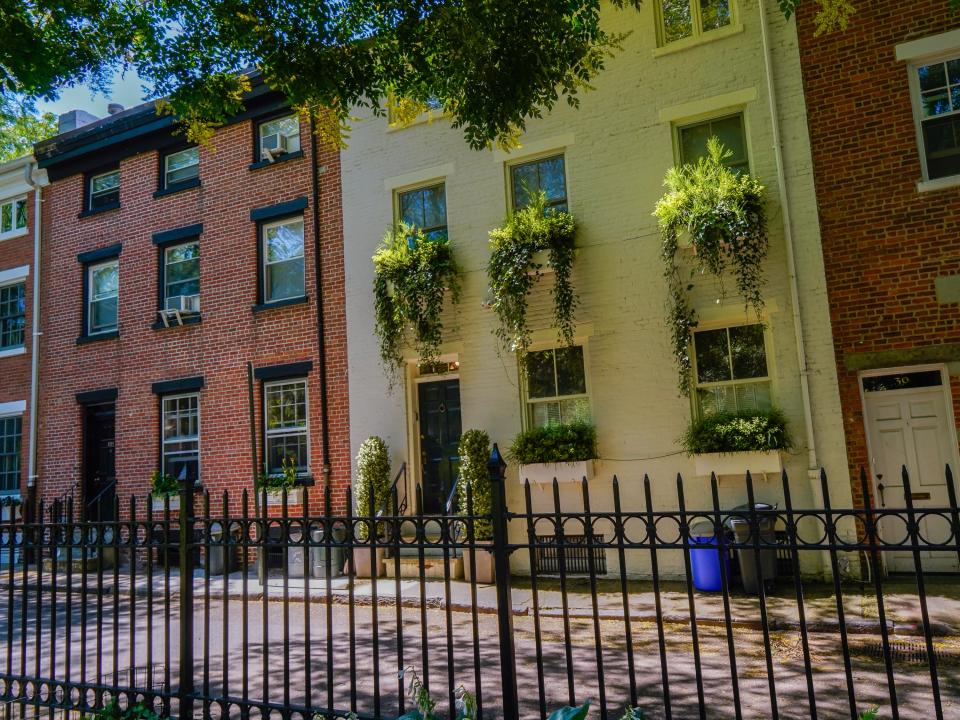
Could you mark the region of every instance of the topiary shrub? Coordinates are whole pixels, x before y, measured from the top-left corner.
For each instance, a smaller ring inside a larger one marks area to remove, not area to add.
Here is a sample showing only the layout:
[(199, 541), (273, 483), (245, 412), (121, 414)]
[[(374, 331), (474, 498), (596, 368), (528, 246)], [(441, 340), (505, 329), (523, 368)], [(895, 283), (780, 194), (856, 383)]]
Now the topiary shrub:
[[(372, 436), (361, 444), (356, 460), (357, 464), (357, 474), (354, 481), (353, 488), (356, 517), (361, 518), (370, 517), (371, 501), (371, 490), (374, 514), (387, 506), (390, 499), (390, 463), (388, 447), (380, 437)], [(366, 541), (369, 535), (368, 523), (359, 522), (357, 526), (357, 536), (359, 540)]]
[(754, 411), (739, 413), (719, 413), (692, 421), (680, 442), (688, 454), (777, 451), (790, 449), (792, 442), (788, 431), (786, 418), (780, 410), (773, 409), (765, 411)]
[(521, 465), (540, 463), (576, 462), (597, 458), (596, 429), (591, 423), (576, 421), (568, 424), (556, 424), (527, 430), (519, 434), (514, 440), (508, 452), (510, 459)]
[[(489, 473), (487, 465), (490, 454), (490, 439), (488, 434), (482, 430), (472, 429), (464, 432), (461, 436), (458, 451), (460, 458), (460, 476), (461, 482), (458, 493), (460, 515), (468, 514), (467, 499), (468, 487), (472, 493), (472, 511), (473, 516), (490, 514), (492, 509), (492, 500)], [(474, 539), (479, 540), (490, 540), (492, 536), (492, 521), (479, 519), (474, 521)]]

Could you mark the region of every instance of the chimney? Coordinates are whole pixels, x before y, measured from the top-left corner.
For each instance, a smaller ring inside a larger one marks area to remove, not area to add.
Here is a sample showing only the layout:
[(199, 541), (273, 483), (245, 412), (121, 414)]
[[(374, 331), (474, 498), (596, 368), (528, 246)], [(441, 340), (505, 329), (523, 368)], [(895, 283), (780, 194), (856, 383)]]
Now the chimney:
[(108, 103), (107, 110), (109, 115), (114, 115), (119, 113), (124, 110), (124, 105), (117, 103)]
[(60, 115), (58, 121), (58, 134), (66, 133), (96, 121), (97, 117), (83, 110), (76, 109), (67, 112)]

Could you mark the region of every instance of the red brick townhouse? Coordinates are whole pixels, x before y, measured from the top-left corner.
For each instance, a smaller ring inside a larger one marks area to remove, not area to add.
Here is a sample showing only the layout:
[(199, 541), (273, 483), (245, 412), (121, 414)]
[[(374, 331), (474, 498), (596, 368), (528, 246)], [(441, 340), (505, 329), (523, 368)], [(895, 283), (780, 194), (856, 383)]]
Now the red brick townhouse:
[(38, 314), (35, 301), (39, 277), (34, 259), (35, 249), (40, 241), (39, 204), (41, 188), (45, 181), (44, 174), (37, 171), (33, 158), (26, 156), (0, 165), (0, 500), (6, 509), (11, 499), (20, 499), (32, 484), (35, 476), (35, 455), (32, 451), (36, 434), (36, 417), (31, 411), (34, 406), (37, 368), (34, 346), (36, 339), (34, 324)]
[[(252, 489), (256, 472), (280, 470), (283, 458), (294, 457), (302, 483), (322, 485), (328, 473), (336, 498), (343, 498), (350, 474), (339, 169), (339, 154), (314, 145), (310, 126), (291, 112), (280, 95), (255, 82), (244, 112), (216, 132), (210, 147), (187, 144), (169, 117), (159, 117), (150, 103), (97, 120), (76, 111), (71, 117), (90, 121), (36, 146), (37, 162), (51, 178), (44, 195), (44, 314), (40, 380), (39, 484), (44, 498), (73, 497), (87, 517), (108, 517), (115, 498), (145, 493), (154, 470), (193, 479), (215, 497), (228, 488), (239, 505), (240, 489)], [(317, 490), (310, 505), (322, 500)]]
[[(904, 507), (900, 467), (906, 465), (912, 478), (914, 504), (943, 506), (947, 502), (944, 465), (958, 469), (958, 412), (960, 408), (960, 15), (949, 12), (947, 0), (917, 0), (908, 5), (892, 0), (859, 3), (848, 31), (814, 38), (813, 5), (800, 13), (801, 56), (838, 371), (851, 475), (855, 477), (861, 465), (867, 467), (875, 505)], [(858, 482), (854, 483), (855, 495), (862, 500)]]

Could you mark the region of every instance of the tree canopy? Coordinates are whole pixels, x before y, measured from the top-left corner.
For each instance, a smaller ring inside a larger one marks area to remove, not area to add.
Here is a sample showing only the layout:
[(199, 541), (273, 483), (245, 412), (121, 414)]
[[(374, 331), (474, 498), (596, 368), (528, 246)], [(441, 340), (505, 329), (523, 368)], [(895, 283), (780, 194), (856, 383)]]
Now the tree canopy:
[(0, 163), (31, 153), (33, 144), (54, 135), (57, 127), (56, 117), (52, 113), (36, 114), (32, 105), (15, 103), (11, 99), (0, 97)]
[[(240, 109), (252, 72), (260, 73), (267, 84), (285, 94), (295, 108), (319, 121), (320, 132), (333, 140), (341, 137), (353, 106), (369, 107), (380, 113), (391, 100), (399, 116), (409, 115), (429, 104), (439, 104), (473, 148), (507, 142), (523, 130), (526, 122), (564, 101), (575, 104), (624, 37), (601, 27), (599, 0), (0, 0), (0, 98), (53, 99), (60, 88), (83, 83), (105, 90), (117, 70), (135, 68), (152, 98), (164, 98), (158, 110), (176, 114), (192, 140), (203, 140), (215, 126)], [(849, 0), (804, 0), (818, 2), (825, 26), (844, 26), (853, 10)], [(638, 8), (642, 0), (610, 0), (621, 12)], [(777, 0), (784, 14), (792, 14), (802, 0)]]

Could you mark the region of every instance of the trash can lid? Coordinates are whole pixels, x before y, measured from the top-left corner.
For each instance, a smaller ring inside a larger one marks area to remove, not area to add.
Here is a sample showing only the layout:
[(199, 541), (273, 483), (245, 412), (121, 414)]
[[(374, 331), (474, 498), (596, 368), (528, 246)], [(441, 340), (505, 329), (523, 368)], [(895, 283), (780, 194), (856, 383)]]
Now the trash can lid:
[(714, 523), (706, 520), (702, 520), (691, 526), (690, 533), (691, 536), (707, 538), (713, 538), (716, 534)]
[[(731, 516), (727, 518), (724, 524), (731, 529), (738, 525), (747, 525), (750, 521), (751, 506), (748, 504), (743, 504), (732, 508), (729, 512), (741, 513), (737, 516)], [(773, 511), (777, 510), (777, 505), (771, 505), (767, 503), (757, 502), (753, 505), (756, 511)], [(759, 524), (764, 525), (769, 525), (775, 522), (775, 518), (771, 516), (758, 517)]]

